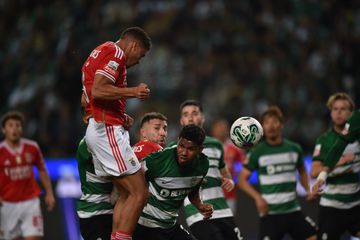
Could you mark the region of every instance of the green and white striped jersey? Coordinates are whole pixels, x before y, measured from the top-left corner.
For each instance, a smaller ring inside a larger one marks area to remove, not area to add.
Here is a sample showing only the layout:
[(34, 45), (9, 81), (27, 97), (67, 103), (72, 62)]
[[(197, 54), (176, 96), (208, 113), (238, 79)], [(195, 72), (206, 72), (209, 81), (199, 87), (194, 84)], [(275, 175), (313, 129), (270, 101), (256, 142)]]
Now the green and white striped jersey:
[(78, 148), (76, 156), (77, 158), (82, 192), (82, 196), (77, 202), (77, 213), (80, 218), (89, 218), (96, 215), (109, 214), (113, 213), (113, 206), (110, 201), (110, 197), (112, 192), (113, 186), (112, 181), (103, 177), (100, 177), (95, 174), (94, 165), (93, 165), (91, 153), (88, 151), (86, 143), (85, 138), (80, 141)]
[[(225, 168), (224, 156), (224, 152), (223, 145), (216, 139), (212, 137), (206, 136), (205, 140), (203, 144), (204, 146), (203, 153), (208, 157), (209, 161), (209, 170), (201, 186), (200, 196), (204, 203), (208, 203), (213, 205), (214, 211), (211, 219), (214, 219), (228, 217), (232, 217), (233, 214), (227, 203), (221, 186), (222, 182), (222, 177), (219, 169)], [(194, 204), (193, 206), (187, 198), (184, 203), (185, 209), (186, 223), (190, 226), (195, 223), (203, 220), (203, 217), (195, 207)]]
[[(355, 159), (353, 162), (340, 166), (335, 167), (329, 174), (326, 182), (327, 182), (326, 186), (320, 200), (320, 206), (332, 207), (340, 209), (348, 209), (358, 205), (360, 205), (360, 180), (359, 176), (360, 166), (360, 147), (359, 140), (349, 144), (348, 144), (342, 154), (355, 154)], [(329, 150), (339, 136), (333, 129), (330, 129), (321, 135), (317, 140), (313, 155), (313, 161), (319, 161), (324, 162)]]
[(258, 173), (260, 192), (262, 196), (268, 204), (269, 210), (269, 214), (280, 214), (292, 212), (300, 210), (300, 206), (297, 199), (296, 186), (297, 181), (296, 174), (296, 170), (300, 167), (304, 165), (303, 158), (303, 152), (301, 146), (287, 139), (283, 139), (282, 143), (278, 145), (270, 145), (264, 141), (260, 143), (250, 150), (248, 157), (249, 162), (243, 166), (252, 171), (257, 170)]
[(184, 200), (190, 192), (199, 187), (208, 170), (209, 166), (207, 157), (203, 154), (201, 154), (194, 159), (190, 164), (181, 166), (177, 161), (176, 145), (165, 149), (159, 152), (153, 153), (144, 158), (144, 164), (143, 166), (146, 178), (149, 184), (150, 197), (140, 216), (138, 223), (145, 226), (150, 227), (170, 228), (175, 225), (179, 210), (183, 204)]

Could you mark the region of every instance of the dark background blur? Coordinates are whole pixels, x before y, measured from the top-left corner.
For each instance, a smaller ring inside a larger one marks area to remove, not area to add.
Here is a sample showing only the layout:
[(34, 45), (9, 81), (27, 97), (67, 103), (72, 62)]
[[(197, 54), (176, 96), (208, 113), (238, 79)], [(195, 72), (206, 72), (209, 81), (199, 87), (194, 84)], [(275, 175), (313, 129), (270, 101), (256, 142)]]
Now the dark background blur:
[[(141, 26), (150, 34), (154, 47), (139, 65), (129, 70), (128, 78), (129, 86), (133, 86), (140, 82), (145, 82), (151, 87), (151, 98), (145, 102), (129, 99), (127, 112), (137, 120), (147, 111), (160, 111), (169, 117), (169, 140), (175, 139), (178, 128), (178, 105), (187, 98), (196, 98), (203, 103), (207, 120), (206, 125), (207, 130), (212, 121), (220, 116), (232, 121), (241, 116), (248, 115), (258, 117), (268, 104), (279, 104), (284, 111), (286, 118), (285, 136), (300, 143), (307, 153), (311, 153), (316, 137), (329, 126), (329, 116), (325, 103), (329, 95), (338, 91), (347, 91), (359, 104), (360, 18), (360, 1), (311, 0), (265, 1), (246, 0), (236, 1), (207, 0), (191, 1), (173, 0), (95, 1), (75, 0), (71, 1), (0, 0), (0, 100), (1, 104), (0, 113), (14, 109), (24, 111), (27, 121), (26, 136), (38, 141), (46, 157), (73, 157), (78, 141), (84, 134), (85, 128), (81, 121), (80, 99), (81, 93), (81, 66), (93, 48), (107, 40), (116, 41), (122, 30), (130, 26)], [(131, 132), (134, 142), (136, 139), (136, 124)]]
[[(80, 100), (81, 92), (81, 66), (93, 48), (105, 41), (116, 41), (127, 26), (142, 26), (152, 38), (153, 47), (150, 53), (142, 60), (140, 65), (128, 70), (129, 87), (145, 81), (151, 89), (151, 98), (145, 102), (129, 99), (127, 112), (137, 120), (147, 111), (160, 111), (169, 117), (169, 141), (175, 140), (178, 128), (178, 105), (187, 98), (195, 98), (201, 101), (205, 109), (207, 130), (215, 118), (224, 117), (231, 122), (238, 117), (246, 115), (257, 117), (270, 104), (281, 105), (287, 120), (283, 135), (302, 144), (306, 153), (311, 153), (316, 139), (329, 125), (329, 114), (325, 104), (329, 95), (339, 91), (345, 91), (353, 97), (356, 103), (360, 103), (360, 1), (310, 0), (236, 0), (232, 1), (210, 0), (187, 1), (176, 0), (98, 1), (75, 0), (71, 1), (0, 0), (0, 113), (15, 109), (24, 112), (27, 121), (25, 136), (38, 141), (46, 157), (74, 157), (78, 141), (84, 135), (85, 127), (81, 120)], [(247, 239), (254, 239), (258, 228), (258, 220), (254, 204), (246, 195), (240, 193), (236, 221)], [(45, 239), (66, 240), (66, 224), (71, 225), (70, 217), (64, 217), (64, 201), (59, 199), (54, 213), (44, 215), (45, 227)], [(311, 204), (302, 202), (306, 213), (316, 218), (316, 203)], [(132, 141), (136, 140), (138, 120), (131, 131)]]

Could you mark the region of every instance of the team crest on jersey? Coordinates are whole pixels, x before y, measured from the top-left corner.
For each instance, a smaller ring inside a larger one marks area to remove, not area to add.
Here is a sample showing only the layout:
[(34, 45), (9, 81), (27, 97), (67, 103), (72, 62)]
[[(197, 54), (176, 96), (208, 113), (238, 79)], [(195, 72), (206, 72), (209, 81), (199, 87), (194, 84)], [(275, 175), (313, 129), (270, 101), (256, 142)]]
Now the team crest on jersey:
[(107, 66), (116, 71), (118, 69), (119, 65), (120, 64), (114, 61), (110, 60), (107, 65)]
[(129, 161), (133, 167), (134, 165), (135, 167), (136, 163), (134, 159), (135, 158), (131, 158)]
[(348, 123), (346, 123), (344, 128), (341, 133), (343, 135), (347, 135), (349, 132), (350, 124)]

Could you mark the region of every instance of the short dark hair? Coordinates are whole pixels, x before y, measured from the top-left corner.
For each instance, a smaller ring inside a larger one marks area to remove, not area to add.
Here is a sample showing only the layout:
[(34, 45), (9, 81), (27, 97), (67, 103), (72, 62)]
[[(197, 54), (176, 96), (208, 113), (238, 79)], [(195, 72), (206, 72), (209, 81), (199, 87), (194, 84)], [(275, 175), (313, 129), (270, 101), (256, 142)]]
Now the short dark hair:
[(199, 108), (200, 112), (203, 112), (203, 108), (201, 104), (199, 103), (200, 102), (194, 99), (188, 99), (181, 103), (180, 108), (180, 113), (181, 113), (184, 107), (189, 106), (197, 106)]
[(203, 128), (195, 125), (194, 124), (190, 124), (183, 127), (179, 135), (179, 138), (183, 138), (195, 143), (196, 145), (201, 146), (203, 143), (205, 139), (205, 132)]
[(127, 37), (128, 36), (130, 36), (134, 38), (140, 42), (146, 50), (150, 50), (151, 46), (151, 40), (147, 33), (141, 28), (139, 27), (131, 27), (126, 29), (121, 33), (121, 37), (119, 38), (123, 39)]
[(148, 122), (153, 119), (159, 119), (165, 121), (167, 121), (167, 117), (161, 113), (157, 112), (148, 112), (150, 113), (146, 113), (141, 119), (140, 124), (140, 128), (144, 126), (143, 125), (147, 122)]
[(7, 121), (11, 119), (17, 120), (21, 122), (21, 125), (24, 125), (24, 116), (21, 112), (17, 111), (10, 111), (6, 113), (2, 116), (1, 120), (2, 128), (4, 128), (6, 124)]
[(284, 118), (283, 114), (281, 110), (278, 106), (274, 105), (272, 106), (271, 106), (262, 114), (260, 119), (261, 123), (262, 124), (263, 124), (265, 117), (269, 116), (273, 116), (277, 118), (282, 123), (284, 123)]

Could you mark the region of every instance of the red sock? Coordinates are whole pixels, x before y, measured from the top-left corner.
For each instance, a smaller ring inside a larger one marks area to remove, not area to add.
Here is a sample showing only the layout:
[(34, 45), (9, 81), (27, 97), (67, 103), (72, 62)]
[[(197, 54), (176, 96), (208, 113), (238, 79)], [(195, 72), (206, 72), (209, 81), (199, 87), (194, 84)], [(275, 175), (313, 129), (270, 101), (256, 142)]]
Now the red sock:
[(115, 240), (116, 238), (115, 239), (116, 233), (114, 231), (111, 235), (111, 240)]
[(115, 230), (111, 235), (111, 240), (132, 240), (132, 237), (130, 233), (120, 230)]

